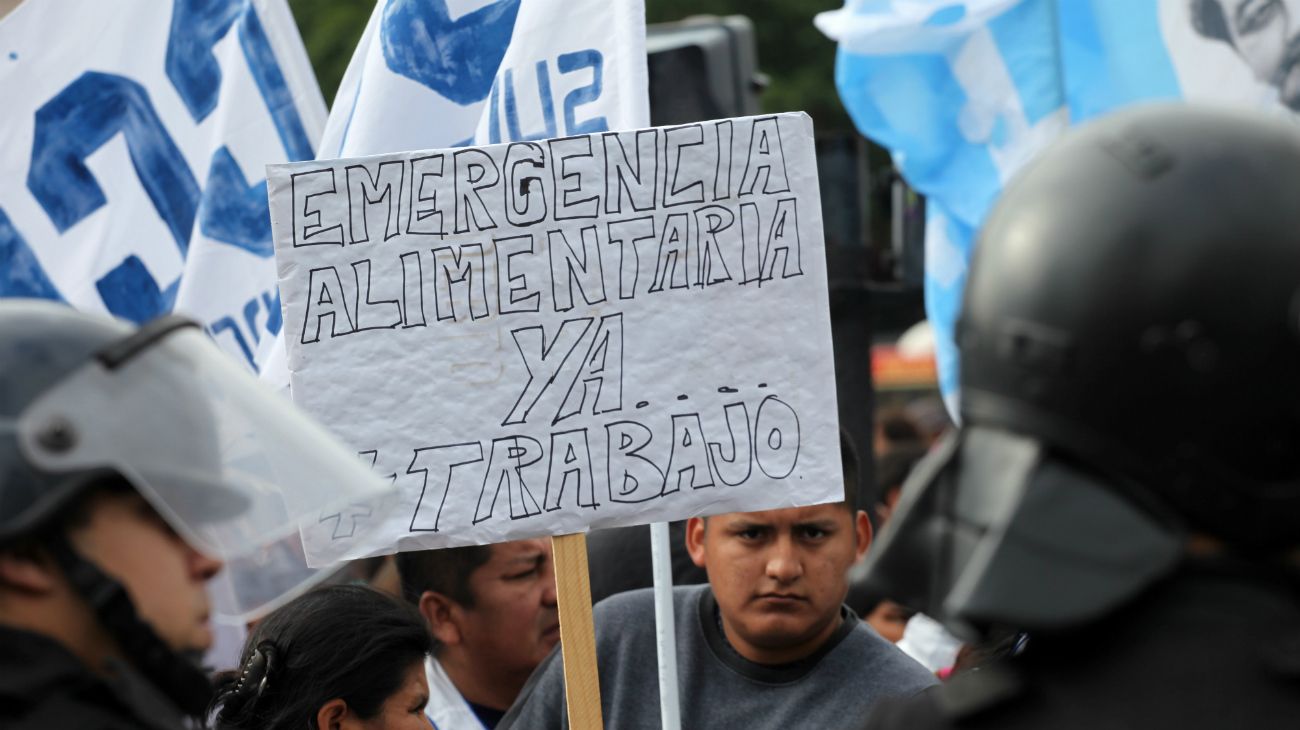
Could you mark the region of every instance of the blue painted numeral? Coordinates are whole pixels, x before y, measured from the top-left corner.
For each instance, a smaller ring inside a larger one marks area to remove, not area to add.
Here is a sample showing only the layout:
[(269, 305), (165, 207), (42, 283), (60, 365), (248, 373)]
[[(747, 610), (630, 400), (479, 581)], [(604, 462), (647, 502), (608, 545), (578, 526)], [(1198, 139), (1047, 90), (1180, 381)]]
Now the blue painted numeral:
[(141, 85), (122, 76), (88, 71), (36, 111), (33, 151), (27, 186), (61, 234), (107, 203), (105, 195), (84, 161), (119, 132), (124, 135), (138, 178), (154, 206), (169, 229), (183, 257), (187, 251), (199, 197), (199, 187), (183, 157), (157, 115), (148, 94)]
[(200, 122), (214, 110), (218, 101), (223, 72), (212, 50), (228, 33), (236, 20), (240, 21), (238, 32), (242, 51), (272, 119), (289, 161), (297, 161), (314, 158), (314, 152), (279, 64), (253, 5), (246, 0), (175, 0), (165, 60), (165, 72), (195, 121)]
[(241, 3), (224, 0), (175, 0), (165, 60), (165, 72), (195, 121), (200, 123), (216, 108), (222, 77), (222, 71), (212, 49), (224, 37), (241, 12)]
[(591, 84), (571, 90), (565, 97), (563, 107), (567, 135), (576, 135), (607, 131), (608, 125), (605, 116), (599, 116), (579, 123), (576, 119), (576, 108), (581, 105), (596, 101), (602, 93), (603, 55), (595, 48), (560, 55), (557, 59), (557, 66), (562, 75), (587, 67), (591, 68), (593, 76)]
[(0, 297), (23, 297), (62, 300), (61, 296), (21, 234), (17, 231), (4, 211), (0, 208)]
[(249, 185), (229, 149), (223, 146), (214, 153), (199, 215), (202, 232), (208, 237), (231, 245), (263, 258), (273, 255), (267, 193), (267, 184), (265, 180)]

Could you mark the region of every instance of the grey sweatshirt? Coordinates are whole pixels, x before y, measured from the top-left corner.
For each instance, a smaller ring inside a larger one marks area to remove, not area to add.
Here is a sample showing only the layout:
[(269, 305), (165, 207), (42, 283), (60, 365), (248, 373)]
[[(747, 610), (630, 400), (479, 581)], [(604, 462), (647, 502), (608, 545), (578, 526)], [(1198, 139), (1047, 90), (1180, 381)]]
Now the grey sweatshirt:
[[(869, 629), (846, 607), (843, 625), (812, 655), (795, 663), (778, 666), (759, 665), (742, 657), (727, 643), (719, 622), (717, 604), (708, 585), (675, 588), (674, 599), (682, 728), (728, 728), (788, 730), (860, 727), (873, 704), (883, 697), (909, 696), (937, 682), (927, 670)], [(660, 730), (660, 722), (652, 588), (614, 595), (594, 608), (602, 708), (605, 727), (620, 730)], [(567, 727), (562, 660), (557, 647), (536, 671), (497, 730), (538, 730)]]

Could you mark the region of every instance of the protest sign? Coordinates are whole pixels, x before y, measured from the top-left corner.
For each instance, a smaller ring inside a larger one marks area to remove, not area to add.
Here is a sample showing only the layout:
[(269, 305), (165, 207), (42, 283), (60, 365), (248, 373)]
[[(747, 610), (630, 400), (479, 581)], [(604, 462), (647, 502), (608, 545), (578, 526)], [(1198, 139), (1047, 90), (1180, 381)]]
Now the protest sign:
[(392, 500), (324, 515), (303, 531), (310, 561), (322, 562), (407, 549), (482, 543), (737, 510), (754, 510), (835, 501), (843, 498), (821, 223), (810, 121), (804, 114), (784, 114), (654, 129), (270, 167), (269, 187), (294, 399), (330, 425), (400, 487)]

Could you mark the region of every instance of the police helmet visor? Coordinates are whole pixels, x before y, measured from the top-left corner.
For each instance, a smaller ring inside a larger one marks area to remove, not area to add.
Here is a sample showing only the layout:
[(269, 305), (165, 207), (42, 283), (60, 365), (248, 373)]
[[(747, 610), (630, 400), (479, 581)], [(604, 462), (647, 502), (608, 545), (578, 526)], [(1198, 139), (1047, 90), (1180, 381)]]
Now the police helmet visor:
[(1097, 617), (1133, 596), (1158, 575), (1167, 572), (1180, 556), (1182, 538), (1177, 528), (1126, 501), (1105, 477), (1082, 469), (1051, 453), (1037, 440), (1003, 430), (972, 426), (949, 436), (917, 466), (905, 484), (898, 508), (869, 555), (866, 570), (872, 589), (937, 618), (968, 639), (979, 639), (985, 626), (1002, 625), (1031, 630), (1054, 630)]
[(112, 470), (128, 480), (193, 548), (228, 563), (229, 580), (239, 585), (238, 565), (265, 566), (266, 549), (296, 533), (300, 522), (331, 506), (364, 499), (388, 491), (390, 487), (365, 467), (352, 451), (281, 396), (266, 388), (219, 350), (200, 329), (161, 321), (162, 328), (150, 325), (100, 353), (34, 400), (17, 418), (18, 441), (26, 459), (36, 468), (53, 474)]

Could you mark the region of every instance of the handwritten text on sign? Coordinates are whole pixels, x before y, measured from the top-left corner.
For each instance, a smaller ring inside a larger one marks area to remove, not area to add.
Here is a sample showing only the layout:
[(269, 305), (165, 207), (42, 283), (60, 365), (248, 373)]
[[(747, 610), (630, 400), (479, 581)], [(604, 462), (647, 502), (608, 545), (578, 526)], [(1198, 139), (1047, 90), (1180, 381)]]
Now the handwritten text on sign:
[(804, 114), (788, 114), (542, 141), (271, 167), (270, 192), (294, 398), (336, 430), (400, 488), (389, 504), (366, 504), (323, 516), (306, 534), (311, 557), (317, 562), (389, 551), (486, 542), (735, 510), (753, 510), (837, 500), (842, 497), (822, 232), (810, 121)]

